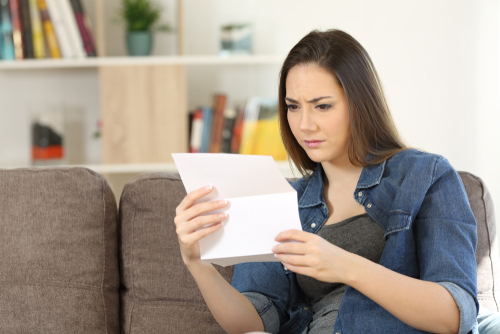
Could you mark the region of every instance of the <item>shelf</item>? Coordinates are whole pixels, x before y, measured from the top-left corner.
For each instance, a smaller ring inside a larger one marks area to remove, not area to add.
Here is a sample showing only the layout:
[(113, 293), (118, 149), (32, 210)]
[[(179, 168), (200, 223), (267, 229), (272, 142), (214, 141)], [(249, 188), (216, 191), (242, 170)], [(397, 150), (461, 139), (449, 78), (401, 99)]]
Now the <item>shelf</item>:
[[(37, 166), (11, 167), (6, 169), (19, 168), (35, 168), (58, 167), (84, 167), (94, 171), (100, 174), (136, 174), (150, 172), (164, 172), (177, 173), (177, 169), (174, 163), (149, 163), (145, 164), (107, 164), (85, 165), (68, 165), (46, 166), (41, 167)], [(300, 177), (300, 173), (294, 168), (295, 176), (293, 173), (289, 165), (288, 161), (280, 161), (276, 163), (278, 168), (285, 177)]]
[(44, 69), (73, 68), (97, 68), (103, 66), (133, 66), (156, 65), (282, 65), (284, 56), (266, 55), (232, 56), (225, 57), (213, 55), (215, 56), (158, 56), (136, 57), (111, 57), (95, 58), (73, 59), (30, 59), (14, 61), (0, 61), (0, 70)]

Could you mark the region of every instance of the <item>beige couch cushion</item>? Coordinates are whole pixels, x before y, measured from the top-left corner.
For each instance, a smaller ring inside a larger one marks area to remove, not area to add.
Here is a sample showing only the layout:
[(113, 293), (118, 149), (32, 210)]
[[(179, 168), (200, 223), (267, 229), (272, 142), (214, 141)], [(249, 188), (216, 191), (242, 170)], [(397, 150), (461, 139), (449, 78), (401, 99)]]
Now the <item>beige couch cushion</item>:
[(0, 333), (119, 333), (119, 314), (118, 293), (119, 281), (117, 251), (117, 209), (113, 194), (103, 177), (91, 171), (81, 168), (50, 168), (38, 169), (0, 170)]
[(478, 299), (481, 305), (491, 310), (500, 311), (500, 265), (499, 252), (496, 234), (496, 228), (495, 215), (491, 196), (483, 181), (479, 178), (467, 172), (459, 172), (469, 199), (470, 205), (476, 219), (477, 224), (478, 244), (476, 253), (478, 288)]
[[(141, 175), (132, 180), (125, 186), (120, 202), (120, 229), (121, 237), (120, 256), (122, 285), (121, 300), (122, 306), (121, 317), (122, 333), (170, 333), (197, 334), (224, 333), (209, 311), (194, 280), (181, 259), (174, 223), (175, 209), (186, 194), (180, 178), (176, 175), (164, 173), (152, 173)], [(218, 269), (229, 282), (232, 275), (233, 267)]]

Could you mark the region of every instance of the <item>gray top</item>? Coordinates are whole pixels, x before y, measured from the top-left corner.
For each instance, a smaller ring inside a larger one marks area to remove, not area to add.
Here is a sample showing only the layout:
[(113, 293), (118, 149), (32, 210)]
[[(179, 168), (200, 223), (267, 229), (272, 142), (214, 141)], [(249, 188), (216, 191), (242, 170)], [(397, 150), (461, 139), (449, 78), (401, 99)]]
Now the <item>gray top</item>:
[[(338, 223), (330, 225), (325, 225), (319, 230), (317, 234), (331, 243), (347, 251), (364, 257), (374, 262), (378, 263), (382, 254), (385, 245), (384, 236), (384, 231), (367, 213), (352, 217)], [(308, 334), (315, 334), (332, 333), (344, 292), (347, 286), (339, 283), (330, 283), (322, 282), (310, 277), (297, 274), (297, 280), (300, 287), (306, 295), (312, 307), (314, 314), (313, 319), (309, 325)]]
[[(318, 235), (333, 244), (347, 251), (364, 257), (378, 264), (385, 245), (384, 231), (367, 213), (355, 216), (335, 224), (324, 226), (318, 231)], [(296, 274), (297, 280), (300, 287), (308, 298), (314, 313), (312, 321), (302, 334), (332, 334), (342, 297), (347, 286), (343, 284), (322, 282), (307, 276)], [(258, 311), (267, 333), (278, 333), (280, 326), (279, 316), (276, 309), (267, 297), (259, 293), (253, 292), (243, 292)]]

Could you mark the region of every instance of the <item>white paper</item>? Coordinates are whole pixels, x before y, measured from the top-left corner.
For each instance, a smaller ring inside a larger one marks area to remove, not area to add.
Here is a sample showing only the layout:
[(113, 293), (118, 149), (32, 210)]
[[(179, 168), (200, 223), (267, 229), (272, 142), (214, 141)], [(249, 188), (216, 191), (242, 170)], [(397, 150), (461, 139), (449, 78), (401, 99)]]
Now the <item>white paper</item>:
[(201, 259), (223, 266), (227, 266), (247, 262), (277, 262), (271, 250), (277, 243), (274, 239), (280, 232), (290, 229), (302, 230), (298, 209), (297, 196), (296, 192), (280, 172), (272, 157), (266, 156), (228, 154), (187, 153), (185, 154), (172, 154), (187, 193), (211, 184), (214, 188), (210, 195), (204, 197), (197, 202), (203, 202), (224, 199), (228, 201), (228, 205), (221, 210), (214, 211), (207, 213), (226, 212), (228, 216), (220, 230), (200, 240)]

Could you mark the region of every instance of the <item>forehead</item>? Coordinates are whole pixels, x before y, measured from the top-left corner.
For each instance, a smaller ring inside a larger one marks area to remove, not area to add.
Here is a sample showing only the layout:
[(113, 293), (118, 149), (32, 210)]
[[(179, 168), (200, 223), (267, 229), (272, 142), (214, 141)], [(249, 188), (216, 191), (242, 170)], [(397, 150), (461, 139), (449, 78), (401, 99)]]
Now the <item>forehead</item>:
[(289, 72), (286, 79), (286, 87), (287, 97), (291, 97), (295, 94), (302, 95), (306, 95), (312, 97), (308, 95), (328, 94), (338, 94), (342, 89), (338, 83), (336, 77), (327, 70), (314, 64), (309, 64), (305, 65), (298, 65), (293, 67)]

